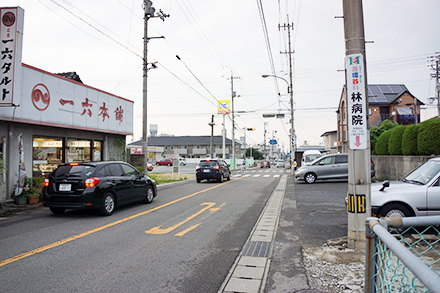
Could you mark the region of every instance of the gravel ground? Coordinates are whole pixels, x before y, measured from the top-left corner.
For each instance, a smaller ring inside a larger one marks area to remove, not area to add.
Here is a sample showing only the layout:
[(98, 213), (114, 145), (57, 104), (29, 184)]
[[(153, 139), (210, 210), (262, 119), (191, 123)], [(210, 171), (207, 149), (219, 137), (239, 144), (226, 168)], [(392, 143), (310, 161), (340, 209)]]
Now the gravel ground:
[(360, 251), (348, 249), (345, 244), (337, 247), (325, 245), (320, 247), (309, 246), (302, 249), (304, 263), (307, 273), (308, 282), (311, 289), (323, 292), (342, 292), (346, 293), (351, 292), (357, 293), (364, 292), (365, 274), (365, 251)]

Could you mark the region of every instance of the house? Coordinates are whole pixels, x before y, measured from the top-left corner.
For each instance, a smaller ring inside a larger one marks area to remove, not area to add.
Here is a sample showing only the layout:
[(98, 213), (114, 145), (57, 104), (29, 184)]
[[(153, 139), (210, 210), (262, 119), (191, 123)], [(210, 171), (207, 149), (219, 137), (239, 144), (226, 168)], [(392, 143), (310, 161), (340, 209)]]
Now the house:
[[(410, 124), (417, 124), (420, 120), (420, 106), (425, 104), (411, 94), (405, 85), (401, 84), (380, 84), (376, 85), (368, 85), (368, 101), (369, 105), (368, 114), (369, 128), (380, 125), (383, 121), (387, 119), (403, 125)], [(347, 103), (346, 88), (344, 85), (341, 95), (337, 112), (337, 123), (338, 127), (337, 134), (337, 141), (338, 151), (344, 153), (348, 151), (347, 122)]]
[(337, 143), (337, 130), (333, 130), (335, 131), (327, 131), (320, 136), (324, 138), (324, 143), (325, 151), (332, 154), (338, 152)]
[[(158, 160), (162, 158), (170, 158), (177, 153), (180, 157), (187, 158), (205, 158), (211, 155), (210, 147), (211, 143), (211, 136), (158, 136), (154, 137), (148, 137), (148, 159), (154, 160)], [(223, 136), (213, 136), (214, 156), (221, 157), (223, 156)], [(142, 154), (142, 140), (137, 141), (127, 145), (127, 152), (130, 154)], [(225, 154), (227, 158), (232, 157), (232, 140), (225, 138)], [(240, 147), (240, 143), (235, 142), (236, 156), (239, 154)]]

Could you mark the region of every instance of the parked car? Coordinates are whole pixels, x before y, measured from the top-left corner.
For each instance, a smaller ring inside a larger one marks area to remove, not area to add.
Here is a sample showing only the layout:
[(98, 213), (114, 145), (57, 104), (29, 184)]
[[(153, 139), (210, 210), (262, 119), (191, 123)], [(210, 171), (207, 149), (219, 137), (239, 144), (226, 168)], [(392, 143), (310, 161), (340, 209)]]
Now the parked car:
[(398, 181), (385, 181), (382, 183), (372, 184), (371, 189), (371, 208), (373, 216), (398, 217), (423, 216), (440, 215), (440, 188), (439, 184), (440, 176), (440, 156), (429, 160), (414, 170), (408, 175)]
[(260, 164), (260, 167), (263, 168), (270, 168), (270, 162), (267, 160), (262, 160)]
[(280, 168), (285, 168), (285, 161), (281, 160), (278, 160), (276, 163), (276, 167), (278, 168), (282, 167)]
[(139, 201), (150, 204), (157, 195), (157, 189), (155, 181), (148, 177), (128, 163), (115, 161), (102, 161), (100, 162), (72, 163), (61, 165), (48, 175), (44, 182), (44, 186), (42, 192), (44, 206), (49, 207), (54, 214), (61, 214), (67, 209), (94, 209), (99, 210), (101, 214), (106, 216), (111, 215), (116, 207), (127, 204)]
[(200, 161), (196, 168), (196, 179), (197, 183), (201, 183), (200, 182), (205, 179), (210, 180), (216, 180), (221, 183), (225, 179), (229, 181), (230, 180), (231, 172), (228, 164), (224, 160), (216, 159), (214, 160), (208, 159)]
[(164, 158), (166, 159), (162, 159), (158, 161), (156, 161), (156, 165), (165, 165), (172, 166), (173, 164), (173, 160), (168, 158)]
[(184, 158), (179, 158), (180, 165), (185, 166), (186, 166), (186, 159)]
[[(317, 180), (334, 179), (348, 179), (348, 154), (333, 154), (320, 157), (308, 165), (302, 166), (295, 172), (295, 179), (298, 181), (304, 181), (309, 184), (313, 183)], [(374, 164), (375, 163), (371, 162), (371, 177), (375, 176)]]

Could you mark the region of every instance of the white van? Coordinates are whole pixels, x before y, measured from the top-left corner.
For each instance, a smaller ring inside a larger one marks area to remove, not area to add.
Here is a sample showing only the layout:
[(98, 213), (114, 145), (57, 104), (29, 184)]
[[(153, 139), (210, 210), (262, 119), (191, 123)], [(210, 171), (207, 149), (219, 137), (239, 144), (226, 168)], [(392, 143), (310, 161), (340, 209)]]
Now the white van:
[(321, 152), (317, 150), (305, 150), (302, 156), (301, 165), (302, 166), (310, 165), (311, 162), (318, 158), (322, 156)]

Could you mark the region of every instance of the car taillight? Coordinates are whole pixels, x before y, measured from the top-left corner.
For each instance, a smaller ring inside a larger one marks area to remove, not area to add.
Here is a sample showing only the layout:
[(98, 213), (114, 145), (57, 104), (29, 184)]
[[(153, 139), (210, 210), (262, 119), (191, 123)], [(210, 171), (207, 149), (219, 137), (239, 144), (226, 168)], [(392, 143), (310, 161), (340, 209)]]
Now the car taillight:
[(43, 185), (45, 186), (43, 187), (48, 187), (49, 185), (49, 180), (47, 177), (44, 181)]
[(220, 166), (218, 165), (217, 164), (215, 168), (218, 170), (220, 169)]
[(85, 183), (86, 187), (95, 187), (100, 181), (100, 179), (95, 177), (90, 178), (86, 179)]
[(76, 166), (80, 164), (77, 163), (69, 163), (69, 166)]

